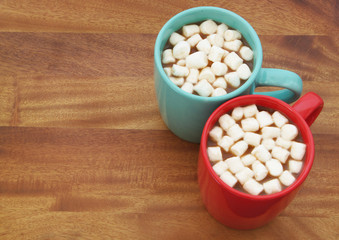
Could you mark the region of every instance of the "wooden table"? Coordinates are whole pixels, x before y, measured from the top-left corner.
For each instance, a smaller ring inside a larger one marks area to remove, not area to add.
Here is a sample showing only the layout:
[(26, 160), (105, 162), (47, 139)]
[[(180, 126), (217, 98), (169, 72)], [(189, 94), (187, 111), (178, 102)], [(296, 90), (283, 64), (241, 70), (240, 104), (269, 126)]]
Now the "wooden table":
[[(339, 239), (339, 163), (339, 88), (338, 67), (339, 61), (338, 2), (334, 0), (320, 2), (316, 0), (304, 1), (145, 1), (33, 1), (0, 1), (0, 239)], [(316, 154), (312, 171), (294, 201), (271, 223), (259, 229), (248, 231), (232, 230), (218, 223), (207, 213), (200, 198), (197, 180), (197, 159), (199, 145), (180, 140), (167, 129), (160, 116), (156, 101), (153, 78), (153, 47), (158, 32), (168, 19), (181, 11), (199, 5), (214, 5), (234, 11), (249, 21), (256, 30), (262, 42), (264, 53), (264, 67), (284, 68), (300, 75), (304, 83), (303, 94), (312, 90), (324, 98), (325, 108), (311, 128), (314, 135)]]

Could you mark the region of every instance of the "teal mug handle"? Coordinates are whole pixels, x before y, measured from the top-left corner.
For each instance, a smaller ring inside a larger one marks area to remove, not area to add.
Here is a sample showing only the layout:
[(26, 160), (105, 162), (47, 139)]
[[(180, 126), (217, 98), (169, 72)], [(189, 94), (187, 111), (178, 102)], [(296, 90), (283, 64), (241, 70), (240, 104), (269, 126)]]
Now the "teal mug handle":
[(285, 88), (281, 90), (272, 91), (268, 92), (255, 92), (252, 94), (268, 95), (279, 99), (285, 102), (290, 103), (296, 101), (300, 97), (302, 90), (302, 81), (300, 77), (296, 73), (286, 70), (270, 68), (262, 68), (259, 72), (255, 82), (255, 87), (269, 86)]

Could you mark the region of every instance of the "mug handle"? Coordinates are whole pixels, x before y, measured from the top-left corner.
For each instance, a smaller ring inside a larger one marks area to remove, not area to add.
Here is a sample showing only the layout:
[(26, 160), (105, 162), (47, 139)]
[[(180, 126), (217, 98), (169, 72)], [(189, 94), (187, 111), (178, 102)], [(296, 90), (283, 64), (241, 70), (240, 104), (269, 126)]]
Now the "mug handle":
[(257, 79), (256, 77), (255, 87), (269, 86), (285, 88), (286, 89), (267, 92), (255, 92), (252, 94), (268, 95), (279, 99), (285, 102), (289, 103), (293, 102), (299, 98), (301, 94), (302, 90), (302, 81), (300, 77), (296, 73), (286, 70), (270, 68), (262, 68), (259, 72)]
[(308, 125), (311, 126), (320, 113), (322, 109), (324, 104), (323, 100), (320, 96), (313, 92), (308, 92), (297, 101), (292, 107), (292, 108), (300, 114), (305, 120)]

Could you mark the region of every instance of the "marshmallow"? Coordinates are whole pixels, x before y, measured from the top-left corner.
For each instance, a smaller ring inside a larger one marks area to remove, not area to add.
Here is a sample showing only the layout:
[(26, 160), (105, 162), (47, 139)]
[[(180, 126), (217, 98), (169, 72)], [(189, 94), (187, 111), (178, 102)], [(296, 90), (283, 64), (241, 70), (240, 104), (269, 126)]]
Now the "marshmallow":
[(276, 143), (276, 145), (286, 149), (289, 149), (292, 143), (291, 141), (283, 139), (284, 138), (278, 137), (275, 143)]
[(245, 166), (249, 166), (253, 164), (256, 160), (255, 156), (254, 156), (251, 154), (246, 154), (248, 155), (244, 155), (242, 158), (241, 156), (241, 160), (244, 165)]
[(216, 34), (211, 34), (213, 35), (209, 35), (207, 38), (211, 45), (214, 46), (223, 47), (224, 42), (224, 38), (220, 35)]
[(202, 69), (198, 77), (198, 80), (201, 80), (206, 79), (209, 83), (213, 83), (215, 80), (215, 76), (210, 67), (205, 67), (207, 68)]
[(227, 114), (222, 115), (219, 119), (219, 123), (222, 128), (226, 131), (232, 126), (235, 124), (235, 120), (229, 115)]
[(295, 177), (287, 170), (286, 170), (280, 175), (279, 179), (282, 184), (286, 186), (290, 186), (295, 180)]
[(226, 89), (227, 85), (226, 81), (223, 77), (219, 77), (213, 82), (212, 86), (213, 84), (213, 87), (217, 88), (221, 88)]
[(283, 171), (283, 167), (280, 161), (275, 159), (272, 159), (270, 160), (265, 163), (266, 167), (267, 168), (270, 175), (276, 177), (280, 176)]
[(224, 161), (226, 162), (228, 166), (230, 171), (234, 174), (238, 172), (244, 168), (244, 166), (240, 158), (238, 157), (232, 157), (228, 158)]
[(189, 43), (185, 41), (179, 41), (173, 48), (173, 56), (177, 59), (182, 59), (186, 58), (189, 54), (191, 49), (191, 47)]
[(221, 88), (217, 88), (213, 90), (212, 97), (222, 96), (227, 94), (228, 93), (224, 90), (226, 89)]
[(238, 141), (240, 139), (244, 136), (244, 132), (238, 124), (235, 124), (233, 125), (226, 130), (228, 135), (234, 139), (234, 141)]
[(252, 169), (254, 173), (254, 176), (257, 181), (261, 181), (262, 180), (267, 176), (268, 172), (267, 168), (259, 161), (257, 160), (255, 161), (254, 161), (252, 165)]
[(224, 37), (226, 41), (232, 41), (237, 39), (241, 39), (241, 33), (235, 30), (226, 30), (224, 34)]
[(306, 144), (298, 142), (293, 141), (291, 147), (291, 157), (296, 160), (302, 160), (305, 154), (306, 150)]
[(281, 127), (281, 137), (286, 140), (292, 140), (298, 135), (298, 131), (297, 127), (292, 124), (286, 124)]
[(225, 49), (236, 52), (239, 50), (242, 44), (242, 41), (241, 41), (237, 39), (232, 41), (228, 41), (224, 42), (224, 45), (223, 45)]
[(261, 136), (262, 135), (251, 132), (245, 132), (244, 137), (245, 138), (243, 138), (246, 143), (250, 145), (255, 147), (260, 145), (261, 137)]
[(211, 95), (214, 89), (209, 82), (205, 79), (204, 79), (200, 81), (193, 87), (193, 90), (197, 92), (200, 96), (207, 97)]
[(200, 41), (196, 46), (196, 48), (200, 51), (202, 51), (206, 53), (207, 54), (209, 54), (211, 48), (211, 44), (210, 43), (207, 39), (204, 39)]
[(271, 159), (271, 153), (262, 145), (258, 145), (260, 146), (255, 147), (252, 151), (251, 153), (259, 160), (262, 162), (265, 162)]
[(180, 66), (186, 66), (186, 62), (185, 59), (180, 59), (182, 60), (178, 60), (176, 64)]
[(218, 176), (221, 176), (228, 168), (228, 164), (227, 166), (226, 162), (222, 161), (217, 162), (213, 167), (212, 167), (215, 172)]
[(272, 157), (273, 157), (279, 160), (281, 163), (285, 163), (288, 158), (290, 154), (291, 153), (287, 150), (278, 146), (275, 146), (272, 150)]
[(237, 156), (241, 156), (245, 153), (248, 148), (248, 144), (244, 141), (243, 140), (236, 142), (230, 149), (230, 150), (233, 154)]
[(259, 124), (257, 120), (256, 119), (251, 117), (252, 118), (246, 118), (242, 120), (241, 119), (241, 124), (244, 131), (249, 131), (254, 132), (259, 130)]
[(228, 73), (224, 76), (227, 82), (231, 87), (236, 88), (240, 86), (240, 79), (237, 73), (235, 72), (232, 72)]
[(273, 122), (271, 115), (266, 111), (261, 111), (256, 114), (256, 119), (258, 120), (260, 128), (264, 128), (263, 127), (271, 125)]
[(176, 32), (173, 32), (170, 37), (169, 40), (169, 41), (173, 46), (177, 44), (178, 42), (186, 40), (185, 39), (185, 37), (180, 34)]
[(272, 150), (275, 146), (275, 141), (273, 139), (269, 138), (265, 139), (264, 138), (261, 144), (268, 150)]
[(164, 70), (167, 76), (170, 77), (172, 72), (172, 68), (170, 67), (164, 67)]
[(211, 69), (214, 74), (214, 75), (218, 76), (222, 76), (226, 74), (227, 70), (227, 65), (223, 63), (219, 62), (215, 62), (211, 65)]
[(184, 77), (188, 76), (189, 72), (189, 69), (186, 67), (180, 66), (176, 64), (173, 64), (172, 69), (172, 75), (176, 77)]
[(242, 119), (243, 115), (243, 108), (241, 107), (237, 107), (233, 109), (232, 114), (233, 119), (235, 119), (237, 121), (241, 119)]
[(184, 78), (182, 77), (176, 78), (178, 77), (169, 77), (169, 78), (174, 84), (178, 86), (182, 86), (184, 83)]
[(208, 147), (207, 149), (207, 153), (209, 158), (211, 162), (215, 162), (222, 161), (222, 153), (220, 147), (216, 146), (218, 147)]
[(230, 147), (234, 144), (234, 142), (233, 138), (232, 138), (228, 136), (223, 136), (218, 142), (217, 144), (223, 149), (227, 152), (229, 152)]
[(202, 39), (200, 35), (201, 34), (196, 34), (187, 39), (187, 41), (191, 46), (192, 47), (196, 46)]
[(263, 139), (274, 138), (278, 138), (280, 135), (280, 128), (276, 127), (263, 127), (262, 130), (261, 129)]
[(258, 111), (257, 106), (254, 104), (250, 105), (248, 105), (244, 107), (244, 115), (246, 118), (250, 117), (255, 116)]
[(217, 34), (221, 35), (223, 37), (226, 30), (228, 30), (228, 26), (226, 24), (222, 23), (221, 24), (217, 26)]
[(186, 65), (188, 68), (192, 68), (199, 69), (206, 67), (208, 65), (208, 61), (206, 53), (205, 53), (201, 51), (196, 51), (198, 52), (193, 53), (186, 57)]
[(247, 167), (245, 167), (234, 175), (236, 176), (236, 177), (240, 183), (241, 184), (243, 185), (246, 181), (253, 177), (254, 175), (253, 171)]
[(203, 34), (207, 34), (209, 35), (215, 33), (217, 30), (217, 24), (212, 20), (207, 20), (203, 22), (200, 25), (200, 30)]
[(251, 75), (251, 71), (247, 64), (241, 64), (237, 69), (236, 71), (238, 74), (240, 78), (240, 79), (245, 80), (247, 80)]
[(220, 179), (228, 185), (228, 186), (233, 187), (234, 187), (234, 186), (237, 182), (237, 178), (233, 176), (233, 174), (228, 171), (225, 171), (220, 177)]
[(223, 135), (223, 131), (221, 127), (215, 126), (209, 133), (209, 135), (213, 141), (218, 142), (220, 139), (221, 141), (221, 139)]
[(200, 30), (199, 26), (195, 24), (190, 24), (192, 25), (186, 25), (182, 27), (182, 32), (184, 36), (188, 38), (188, 37), (192, 37), (191, 36), (200, 32)]
[(297, 174), (301, 171), (303, 163), (302, 161), (289, 160), (288, 163), (289, 170), (291, 173), (295, 173)]
[(241, 47), (239, 52), (241, 57), (246, 61), (251, 61), (253, 58), (253, 52), (250, 48), (246, 46), (243, 46)]
[(268, 181), (264, 183), (263, 184), (264, 190), (266, 194), (271, 194), (276, 193), (281, 191), (282, 189), (281, 185), (278, 179), (273, 179)]
[(189, 74), (186, 79), (186, 82), (190, 82), (190, 83), (194, 84), (198, 82), (199, 70), (192, 68), (191, 70), (190, 68)]
[(224, 56), (226, 51), (220, 47), (216, 46), (212, 46), (208, 55), (208, 60), (212, 61), (213, 62), (220, 62), (221, 60)]
[(237, 68), (243, 63), (243, 59), (242, 59), (234, 52), (232, 52), (228, 54), (225, 58), (224, 62), (233, 70), (239, 69)]
[(287, 123), (288, 123), (288, 119), (279, 112), (277, 111), (275, 111), (272, 115), (273, 120), (276, 126), (281, 128), (281, 127)]
[(162, 63), (165, 64), (174, 63), (176, 61), (173, 55), (173, 53), (172, 49), (167, 49), (163, 51), (162, 59)]
[(182, 86), (181, 89), (184, 90), (184, 91), (192, 94), (193, 92), (193, 84), (189, 82), (185, 82)]
[(252, 178), (248, 179), (250, 180), (247, 180), (243, 186), (244, 190), (245, 190), (252, 195), (259, 195), (263, 190), (263, 185), (259, 183)]

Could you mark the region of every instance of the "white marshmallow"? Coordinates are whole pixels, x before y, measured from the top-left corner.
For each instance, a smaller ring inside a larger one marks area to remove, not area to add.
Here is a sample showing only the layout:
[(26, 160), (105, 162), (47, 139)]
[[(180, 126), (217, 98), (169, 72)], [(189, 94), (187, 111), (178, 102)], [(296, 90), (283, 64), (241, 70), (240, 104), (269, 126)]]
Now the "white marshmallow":
[(306, 144), (298, 142), (293, 141), (291, 147), (291, 157), (296, 160), (302, 160), (306, 152)]
[(223, 45), (225, 49), (228, 49), (226, 50), (237, 52), (240, 48), (242, 44), (242, 41), (241, 41), (237, 39), (232, 41), (228, 41), (224, 42), (224, 45)]
[(237, 178), (233, 176), (233, 174), (228, 171), (225, 171), (220, 177), (220, 179), (228, 185), (228, 186), (233, 187), (234, 187), (234, 186), (237, 182)]
[(215, 33), (217, 30), (217, 24), (212, 20), (207, 20), (203, 22), (200, 25), (200, 30), (203, 34), (207, 34), (209, 35)]
[(255, 147), (252, 151), (251, 153), (259, 160), (262, 162), (265, 162), (271, 159), (271, 153), (262, 145), (258, 145), (260, 146)]
[(207, 68), (202, 69), (198, 77), (198, 80), (201, 80), (206, 79), (209, 83), (213, 83), (215, 80), (215, 76), (210, 67), (205, 67)]
[(199, 71), (200, 70), (196, 69), (193, 68), (189, 70), (189, 74), (186, 79), (186, 82), (190, 82), (190, 83), (194, 84), (198, 82)]
[(273, 179), (268, 181), (264, 183), (263, 184), (264, 190), (266, 194), (271, 194), (276, 193), (281, 191), (282, 189), (281, 185), (278, 179)]
[(257, 160), (255, 161), (254, 161), (252, 165), (252, 169), (254, 173), (254, 176), (257, 181), (261, 181), (262, 180), (267, 176), (268, 172), (267, 168), (259, 161)]
[(258, 111), (257, 106), (254, 104), (250, 104), (252, 105), (248, 105), (244, 107), (244, 115), (246, 118), (255, 116)]
[(187, 39), (187, 41), (191, 46), (192, 47), (196, 46), (202, 39), (200, 35), (201, 34), (196, 34)]
[(218, 176), (221, 176), (228, 168), (228, 164), (227, 166), (226, 162), (222, 161), (217, 162), (213, 167), (212, 167), (215, 172)]
[(241, 184), (243, 185), (246, 181), (253, 177), (254, 175), (253, 171), (247, 167), (245, 167), (234, 175), (236, 176), (236, 177), (240, 183)]
[(226, 89), (221, 88), (217, 88), (213, 90), (212, 97), (222, 96), (227, 94), (228, 93), (224, 90)]
[(176, 64), (180, 66), (186, 66), (186, 62), (185, 59), (180, 59), (182, 60), (178, 60)]
[(261, 144), (268, 150), (272, 150), (275, 146), (275, 141), (273, 139), (269, 138), (265, 139), (264, 138)]
[(248, 179), (250, 180), (247, 180), (243, 186), (244, 190), (245, 190), (252, 195), (259, 195), (263, 190), (263, 185), (259, 183), (252, 178)]
[(180, 87), (181, 86), (184, 84), (184, 78), (182, 77), (176, 78), (178, 77), (169, 77), (170, 80), (176, 85)]
[(240, 65), (243, 64), (243, 59), (238, 56), (237, 54), (238, 53), (232, 52), (228, 54), (225, 58), (224, 62), (233, 70), (237, 70)]
[(176, 61), (173, 55), (173, 53), (172, 49), (167, 49), (163, 51), (162, 59), (162, 63), (165, 64), (174, 63)]
[(284, 138), (278, 137), (275, 143), (277, 144), (275, 145), (282, 147), (286, 149), (289, 149), (292, 143), (291, 141), (283, 139)]
[(169, 40), (169, 41), (173, 46), (177, 44), (178, 42), (186, 40), (185, 39), (185, 37), (180, 34), (176, 32), (173, 32), (170, 37)]
[(211, 162), (215, 162), (222, 161), (222, 153), (220, 147), (216, 146), (218, 147), (209, 147), (207, 148), (207, 152), (209, 159)]
[(187, 57), (189, 55), (191, 48), (189, 43), (185, 41), (179, 41), (173, 48), (173, 56), (177, 59), (183, 59)]
[(222, 115), (219, 119), (219, 123), (222, 128), (226, 131), (232, 126), (235, 124), (235, 120), (228, 114), (226, 114)]
[(217, 46), (212, 46), (208, 55), (208, 60), (212, 61), (213, 62), (220, 62), (224, 56), (226, 51), (223, 49)]
[(241, 125), (244, 131), (249, 131), (254, 132), (259, 130), (259, 124), (257, 120), (255, 118), (251, 117), (250, 118), (246, 118), (242, 120), (241, 121)]
[(281, 137), (286, 140), (290, 140), (290, 141), (294, 139), (298, 134), (298, 130), (297, 127), (292, 124), (286, 124), (281, 127)]
[(248, 144), (244, 141), (243, 140), (236, 142), (230, 149), (230, 150), (233, 154), (237, 156), (241, 156), (245, 153), (248, 148)]
[(277, 159), (278, 160), (282, 163), (284, 164), (287, 160), (290, 154), (291, 153), (287, 150), (278, 146), (275, 146), (272, 150), (272, 157)]
[(210, 43), (207, 39), (204, 39), (200, 41), (196, 46), (196, 48), (200, 51), (202, 51), (206, 53), (207, 54), (209, 54), (211, 48), (211, 44)]
[(213, 87), (217, 88), (221, 88), (226, 89), (227, 85), (226, 81), (223, 77), (219, 77), (213, 82), (212, 86), (213, 84)]
[(246, 46), (242, 46), (240, 49), (240, 56), (246, 61), (251, 61), (253, 58), (253, 52), (250, 48)]
[(240, 78), (240, 79), (245, 80), (247, 80), (251, 75), (251, 71), (247, 64), (241, 64), (237, 69), (236, 71), (238, 74)]
[(228, 136), (223, 136), (218, 142), (217, 144), (223, 149), (227, 152), (229, 152), (230, 147), (234, 144), (234, 142), (233, 138), (232, 138)]
[(251, 154), (248, 154), (244, 155), (242, 158), (241, 156), (241, 160), (244, 165), (245, 166), (249, 166), (253, 164), (256, 160), (255, 156), (254, 156)]
[(176, 77), (184, 77), (188, 76), (189, 72), (189, 69), (186, 67), (180, 66), (176, 64), (173, 64), (172, 69), (172, 75)]
[(208, 61), (206, 53), (201, 51), (196, 51), (198, 52), (193, 53), (186, 57), (186, 66), (191, 69), (191, 68), (200, 69), (205, 67), (208, 65)]
[(295, 177), (287, 170), (286, 170), (280, 175), (279, 179), (282, 184), (286, 186), (290, 186), (295, 180)]
[(228, 158), (224, 161), (226, 162), (228, 166), (230, 171), (234, 174), (238, 172), (244, 168), (244, 166), (240, 158), (238, 157), (232, 157)]
[(167, 76), (170, 77), (172, 72), (172, 68), (170, 67), (165, 67), (164, 70)]
[(291, 173), (295, 173), (297, 174), (301, 171), (303, 164), (303, 162), (301, 161), (289, 160), (288, 162), (289, 170)]
[(245, 132), (244, 137), (245, 138), (243, 138), (246, 143), (250, 145), (255, 147), (260, 145), (261, 137), (261, 136), (262, 135), (251, 132)]
[(267, 169), (271, 176), (277, 177), (280, 176), (283, 171), (283, 167), (280, 161), (275, 159), (272, 159), (268, 161), (265, 164)]
[(241, 39), (241, 33), (235, 30), (226, 30), (224, 34), (224, 37), (226, 41), (232, 41), (237, 39)]
[(193, 84), (189, 82), (185, 82), (182, 86), (182, 87), (180, 88), (186, 92), (190, 93), (191, 95), (193, 92)]
[(243, 115), (243, 108), (241, 107), (237, 107), (233, 109), (232, 114), (233, 119), (235, 119), (237, 121), (241, 119), (242, 119)]
[(233, 125), (229, 128), (226, 130), (228, 135), (234, 139), (234, 141), (238, 141), (240, 139), (244, 136), (244, 132), (238, 124), (235, 124)]
[(281, 128), (281, 127), (287, 123), (288, 123), (288, 119), (283, 115), (280, 112), (276, 111), (272, 114), (272, 116), (273, 120), (276, 126)]
[(191, 36), (200, 32), (200, 29), (198, 25), (194, 24), (189, 24), (191, 25), (186, 25), (182, 27), (182, 32), (184, 36), (188, 38), (188, 37), (192, 37)]
[(200, 96), (207, 97), (211, 95), (214, 89), (209, 82), (205, 79), (204, 79), (200, 81), (193, 87), (193, 90), (197, 92)]
[(216, 126), (214, 127), (210, 130), (209, 135), (213, 141), (218, 142), (220, 139), (221, 141), (221, 139), (223, 135), (223, 131), (221, 127)]
[(221, 24), (217, 26), (217, 34), (221, 35), (223, 37), (226, 30), (228, 30), (228, 26), (226, 24), (222, 23)]
[(225, 75), (228, 69), (226, 64), (219, 62), (214, 62), (211, 66), (211, 70), (214, 74), (214, 75), (218, 76), (222, 76)]
[(263, 127), (262, 130), (261, 129), (263, 139), (273, 138), (277, 138), (280, 137), (280, 128), (276, 127)]
[(271, 114), (266, 111), (261, 111), (256, 114), (256, 119), (258, 120), (260, 128), (264, 128), (263, 127), (271, 125), (273, 122), (271, 115)]
[(229, 72), (231, 73), (227, 73), (224, 77), (229, 85), (234, 88), (236, 88), (240, 86), (240, 79), (237, 73), (235, 72)]
[(223, 47), (224, 42), (224, 38), (220, 35), (216, 34), (211, 34), (213, 35), (209, 35), (207, 38), (211, 45), (214, 46)]

